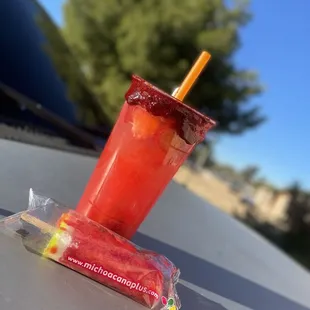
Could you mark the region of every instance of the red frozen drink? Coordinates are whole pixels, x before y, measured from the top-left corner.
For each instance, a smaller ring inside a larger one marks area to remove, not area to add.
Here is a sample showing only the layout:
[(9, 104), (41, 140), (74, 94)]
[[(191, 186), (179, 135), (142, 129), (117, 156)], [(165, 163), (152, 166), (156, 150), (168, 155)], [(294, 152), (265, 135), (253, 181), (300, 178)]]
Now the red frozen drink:
[(77, 207), (77, 211), (128, 239), (132, 237), (172, 178), (196, 145), (204, 139), (207, 131), (215, 125), (214, 121), (196, 111), (170, 95), (160, 90), (138, 76), (133, 76), (131, 86), (125, 96), (126, 100), (113, 130)]

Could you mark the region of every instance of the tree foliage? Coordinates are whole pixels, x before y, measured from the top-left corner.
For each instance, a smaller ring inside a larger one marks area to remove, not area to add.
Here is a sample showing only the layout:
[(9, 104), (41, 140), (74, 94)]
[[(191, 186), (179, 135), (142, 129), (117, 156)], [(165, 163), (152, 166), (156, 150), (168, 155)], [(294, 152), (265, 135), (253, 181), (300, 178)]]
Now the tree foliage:
[(303, 190), (298, 182), (294, 182), (291, 186), (288, 191), (291, 196), (291, 200), (289, 205), (287, 209), (287, 222), (289, 229), (290, 233), (297, 235), (305, 233), (308, 235), (307, 238), (309, 240), (310, 232), (309, 218), (310, 214), (310, 194)]
[(249, 214), (246, 219), (241, 219), (278, 246), (282, 248), (287, 253), (306, 267), (310, 269), (310, 254), (309, 250), (310, 246), (310, 196), (309, 192), (305, 191), (298, 182), (294, 182), (287, 190), (291, 198), (286, 211), (286, 224), (285, 229), (274, 226), (267, 222), (262, 222)]
[(35, 18), (37, 25), (41, 30), (45, 40), (42, 40), (42, 48), (49, 56), (58, 75), (66, 85), (68, 90), (67, 96), (76, 106), (78, 120), (85, 125), (90, 126), (110, 125), (110, 121), (106, 115), (103, 112), (97, 100), (89, 89), (88, 82), (80, 70), (78, 63), (66, 43), (61, 33), (50, 17), (38, 1), (34, 1), (36, 12)]
[(239, 3), (232, 7), (228, 7), (223, 0), (168, 0), (150, 0), (146, 1), (136, 0), (67, 0), (64, 7), (64, 23), (63, 32), (70, 46), (76, 55), (90, 82), (91, 87), (99, 98), (105, 111), (114, 120), (124, 100), (124, 94), (129, 85), (131, 74), (136, 73), (166, 91), (171, 92), (180, 82), (201, 50), (209, 50), (213, 59), (187, 99), (188, 103), (218, 120), (218, 132), (240, 133), (261, 124), (264, 119), (259, 112), (259, 107), (247, 106), (248, 100), (262, 91), (255, 73), (235, 67), (233, 56), (240, 46), (239, 28), (247, 24), (250, 19), (250, 15), (245, 4)]
[(256, 177), (257, 177), (258, 171), (259, 173), (259, 168), (256, 166), (248, 166), (240, 172), (240, 174), (244, 181), (250, 183), (254, 182)]

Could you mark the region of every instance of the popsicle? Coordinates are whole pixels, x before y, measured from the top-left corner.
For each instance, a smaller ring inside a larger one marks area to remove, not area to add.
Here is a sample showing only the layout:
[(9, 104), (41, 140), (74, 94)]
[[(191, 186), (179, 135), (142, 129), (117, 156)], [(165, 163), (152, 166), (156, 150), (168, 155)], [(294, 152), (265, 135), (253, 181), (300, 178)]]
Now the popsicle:
[(165, 256), (140, 248), (131, 242), (97, 223), (72, 210), (63, 214), (54, 227), (26, 213), (21, 216), (21, 219), (41, 229), (44, 234), (49, 234), (50, 236), (44, 249), (42, 249), (42, 255), (91, 278), (98, 282), (111, 288), (119, 292), (151, 309), (165, 309), (162, 300), (166, 298), (172, 298), (177, 299), (177, 295), (175, 291), (175, 285), (179, 275), (179, 270)]

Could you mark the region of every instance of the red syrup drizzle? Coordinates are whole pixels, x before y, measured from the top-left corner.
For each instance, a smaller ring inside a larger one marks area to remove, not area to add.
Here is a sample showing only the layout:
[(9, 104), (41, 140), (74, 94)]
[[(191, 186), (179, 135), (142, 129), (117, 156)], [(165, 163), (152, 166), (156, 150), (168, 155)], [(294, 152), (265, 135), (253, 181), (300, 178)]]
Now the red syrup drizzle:
[(176, 130), (179, 136), (188, 144), (192, 145), (201, 142), (204, 138), (207, 131), (216, 125), (215, 121), (197, 111), (149, 83), (143, 79), (133, 74), (132, 79), (132, 83), (129, 89), (125, 95), (126, 100), (129, 105), (140, 105), (150, 113), (155, 116), (159, 116), (172, 119), (176, 121)]

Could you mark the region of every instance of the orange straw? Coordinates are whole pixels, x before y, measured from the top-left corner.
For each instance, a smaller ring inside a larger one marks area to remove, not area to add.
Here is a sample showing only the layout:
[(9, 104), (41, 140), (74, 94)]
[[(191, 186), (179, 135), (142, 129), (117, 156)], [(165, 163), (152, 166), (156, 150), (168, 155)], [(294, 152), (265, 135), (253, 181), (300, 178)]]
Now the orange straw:
[(208, 62), (210, 60), (211, 56), (208, 52), (204, 51), (200, 54), (200, 55), (196, 62), (194, 64), (189, 72), (183, 81), (181, 85), (173, 96), (181, 101), (183, 101), (185, 97), (190, 90), (200, 74)]

